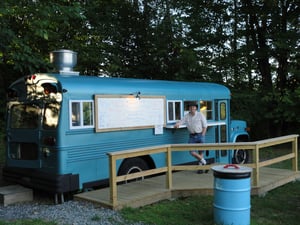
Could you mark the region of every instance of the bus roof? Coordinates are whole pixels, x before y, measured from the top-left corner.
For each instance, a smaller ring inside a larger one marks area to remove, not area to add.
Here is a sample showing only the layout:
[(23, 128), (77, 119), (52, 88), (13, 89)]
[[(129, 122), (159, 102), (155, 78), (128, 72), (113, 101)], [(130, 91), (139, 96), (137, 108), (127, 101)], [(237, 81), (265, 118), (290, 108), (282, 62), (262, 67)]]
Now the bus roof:
[(64, 76), (57, 74), (52, 74), (60, 83), (63, 89), (67, 90), (70, 93), (75, 93), (84, 95), (91, 94), (131, 95), (139, 92), (141, 96), (146, 95), (158, 95), (165, 96), (169, 99), (198, 99), (200, 95), (202, 99), (230, 99), (230, 92), (228, 88), (220, 84), (204, 82), (188, 82), (176, 81), (154, 80), (127, 78), (113, 78), (90, 76)]

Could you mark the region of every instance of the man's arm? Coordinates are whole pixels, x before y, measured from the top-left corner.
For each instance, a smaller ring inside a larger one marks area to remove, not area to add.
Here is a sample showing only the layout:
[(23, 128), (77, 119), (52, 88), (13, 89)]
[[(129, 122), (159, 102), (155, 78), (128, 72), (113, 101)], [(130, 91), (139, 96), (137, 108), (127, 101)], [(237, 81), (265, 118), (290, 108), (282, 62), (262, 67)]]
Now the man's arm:
[(179, 128), (179, 127), (182, 123), (183, 122), (179, 121), (174, 125), (174, 128)]
[(179, 128), (179, 126), (186, 123), (185, 120), (186, 122), (186, 116), (183, 116), (185, 117), (180, 120), (181, 121), (176, 122), (176, 125), (175, 123), (174, 128)]
[(203, 113), (200, 112), (202, 119), (201, 117), (202, 123), (202, 135), (205, 136), (207, 131), (207, 125), (208, 127), (207, 121)]
[(207, 127), (203, 127), (202, 130), (202, 136), (205, 136), (206, 135)]

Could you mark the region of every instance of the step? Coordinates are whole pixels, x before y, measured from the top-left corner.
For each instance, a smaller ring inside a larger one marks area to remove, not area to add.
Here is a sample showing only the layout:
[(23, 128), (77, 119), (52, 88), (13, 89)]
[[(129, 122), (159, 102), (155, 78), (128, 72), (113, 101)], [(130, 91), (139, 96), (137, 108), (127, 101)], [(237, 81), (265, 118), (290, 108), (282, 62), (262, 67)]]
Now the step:
[(6, 186), (0, 187), (0, 199), (1, 203), (5, 206), (21, 202), (29, 201), (33, 201), (33, 193), (32, 189), (23, 187), (24, 186), (18, 185), (8, 185), (10, 186)]

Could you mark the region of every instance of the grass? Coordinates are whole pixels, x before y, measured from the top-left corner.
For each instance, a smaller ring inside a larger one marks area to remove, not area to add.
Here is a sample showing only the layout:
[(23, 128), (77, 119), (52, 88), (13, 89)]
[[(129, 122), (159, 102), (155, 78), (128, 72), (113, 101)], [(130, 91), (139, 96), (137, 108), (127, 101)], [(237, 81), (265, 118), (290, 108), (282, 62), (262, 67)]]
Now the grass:
[(251, 211), (253, 219), (253, 224), (270, 225), (277, 225), (281, 224), (290, 225), (294, 225), (299, 224), (300, 218), (300, 181), (295, 182), (287, 184), (270, 192), (264, 197), (252, 197), (252, 204), (253, 206)]
[(192, 197), (184, 198), (168, 201), (163, 201), (158, 204), (155, 204), (148, 206), (143, 207), (139, 209), (126, 208), (121, 211), (122, 216), (129, 221), (133, 222), (141, 221), (147, 224), (159, 225), (166, 224), (171, 225), (180, 224), (184, 225), (188, 224), (190, 225), (197, 224), (210, 225), (212, 224), (213, 210), (212, 205), (213, 201), (211, 196), (196, 196)]
[[(272, 159), (287, 154), (292, 153), (292, 144), (290, 143), (286, 144), (283, 144), (265, 148), (262, 148), (260, 151), (260, 160), (263, 161), (267, 159)], [(291, 160), (287, 160), (274, 164), (267, 166), (269, 167), (283, 169), (292, 169), (292, 160), (290, 159)], [(298, 153), (298, 161), (300, 161), (300, 157)]]

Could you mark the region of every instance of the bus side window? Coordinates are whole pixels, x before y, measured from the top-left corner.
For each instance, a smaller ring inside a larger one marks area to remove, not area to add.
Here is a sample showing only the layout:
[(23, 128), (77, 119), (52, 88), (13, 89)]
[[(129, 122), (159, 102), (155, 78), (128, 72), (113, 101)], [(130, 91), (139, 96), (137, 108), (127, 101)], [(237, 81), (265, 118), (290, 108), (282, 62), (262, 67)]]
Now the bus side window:
[(72, 102), (72, 126), (80, 126), (80, 103), (78, 102)]
[(200, 101), (200, 111), (203, 113), (207, 120), (213, 120), (213, 109), (212, 105), (213, 107), (212, 101)]
[(226, 112), (226, 105), (223, 101), (220, 105), (220, 120), (225, 120), (226, 118), (227, 113)]
[(83, 102), (83, 125), (86, 126), (92, 126), (93, 124), (93, 106), (92, 102)]
[(167, 101), (167, 122), (170, 123), (175, 122), (181, 119), (181, 106), (182, 102), (178, 100)]
[(70, 118), (70, 127), (73, 128), (92, 128), (94, 125), (94, 116), (93, 112), (94, 112), (93, 102), (91, 101), (86, 101), (81, 100), (77, 101), (71, 101), (70, 104), (70, 113), (71, 111)]

